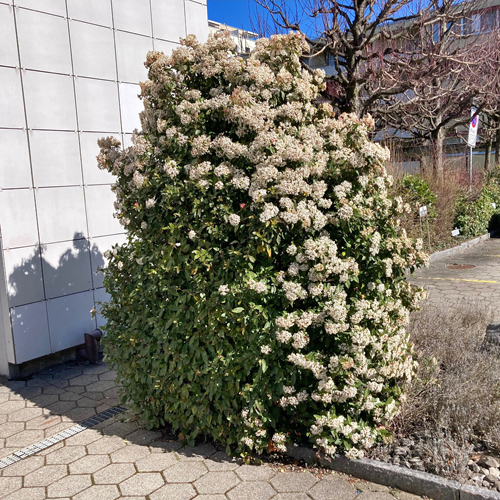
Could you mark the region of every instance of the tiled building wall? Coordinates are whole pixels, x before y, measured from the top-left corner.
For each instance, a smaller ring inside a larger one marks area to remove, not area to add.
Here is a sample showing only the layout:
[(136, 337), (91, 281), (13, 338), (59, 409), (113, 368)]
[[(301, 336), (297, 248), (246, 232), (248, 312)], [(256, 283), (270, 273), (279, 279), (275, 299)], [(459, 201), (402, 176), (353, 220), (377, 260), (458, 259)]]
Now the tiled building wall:
[(80, 344), (84, 333), (99, 325), (102, 319), (92, 320), (89, 312), (96, 302), (106, 297), (97, 268), (105, 264), (103, 254), (113, 244), (124, 240), (123, 229), (113, 217), (112, 176), (96, 167), (97, 138), (110, 135), (117, 136), (126, 147), (134, 129), (140, 126), (138, 114), (142, 108), (138, 82), (148, 78), (143, 63), (149, 50), (171, 51), (181, 37), (193, 32), (203, 41), (208, 33), (206, 0), (0, 0), (0, 222), (4, 285), (0, 290), (0, 350), (10, 363), (17, 364)]

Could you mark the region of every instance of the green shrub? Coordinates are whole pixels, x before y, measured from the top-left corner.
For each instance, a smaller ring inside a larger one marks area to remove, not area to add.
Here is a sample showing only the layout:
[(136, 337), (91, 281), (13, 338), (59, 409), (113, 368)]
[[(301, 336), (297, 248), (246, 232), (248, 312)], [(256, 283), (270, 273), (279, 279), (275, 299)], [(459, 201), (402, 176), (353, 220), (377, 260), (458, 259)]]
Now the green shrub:
[(435, 219), (437, 216), (436, 209), (437, 195), (432, 190), (428, 180), (418, 175), (412, 175), (404, 173), (401, 182), (401, 188), (403, 199), (413, 206), (427, 206), (428, 210), (428, 217)]
[(467, 196), (461, 196), (457, 201), (455, 211), (455, 218), (454, 223), (456, 228), (460, 229), (460, 233), (466, 237), (473, 237), (481, 235), (500, 227), (499, 223), (500, 205), (500, 188), (495, 179), (490, 179), (480, 192), (478, 197), (472, 200)]
[(122, 150), (113, 138), (101, 139), (100, 165), (116, 175), (117, 216), (128, 230), (128, 243), (112, 248), (104, 282), (111, 299), (102, 309), (107, 321), (106, 355), (123, 385), (123, 396), (151, 428), (169, 423), (192, 443), (198, 434), (211, 436), (238, 453), (284, 450), (288, 444), (308, 439), (331, 455), (337, 448), (357, 457), (385, 432), (384, 425), (398, 410), (401, 382), (412, 377), (414, 364), (405, 327), (423, 292), (409, 286), (404, 273), (426, 261), (420, 245), (399, 228), (399, 217), (405, 209), (402, 199), (389, 199), (386, 193), (391, 182), (383, 166), (388, 152), (368, 140), (372, 120), (343, 115), (335, 120), (331, 106), (313, 104), (324, 85), (322, 71), (311, 74), (301, 68), (299, 57), (305, 43), (299, 36), (289, 35), (260, 40), (247, 61), (227, 56), (233, 47), (229, 36), (217, 34), (202, 46), (191, 36), (169, 57), (157, 52), (148, 53), (149, 80), (142, 85), (142, 133), (135, 135), (133, 147)]

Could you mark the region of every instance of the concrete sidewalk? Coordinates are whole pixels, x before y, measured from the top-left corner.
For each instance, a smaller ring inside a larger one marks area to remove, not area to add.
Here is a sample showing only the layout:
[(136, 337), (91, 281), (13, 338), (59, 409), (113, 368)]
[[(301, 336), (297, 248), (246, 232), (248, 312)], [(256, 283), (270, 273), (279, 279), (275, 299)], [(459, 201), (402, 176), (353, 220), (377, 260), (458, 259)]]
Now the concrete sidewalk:
[[(163, 438), (160, 432), (142, 430), (126, 419), (125, 413), (110, 418), (60, 441), (26, 458), (0, 469), (0, 498), (11, 500), (71, 499), (76, 500), (113, 500), (119, 498), (155, 500), (343, 500), (418, 500), (416, 496), (326, 470), (274, 465), (249, 466), (229, 457), (209, 443), (193, 447), (182, 447), (179, 441)], [(55, 440), (59, 433), (75, 432), (75, 425), (94, 417), (117, 405), (115, 373), (103, 363), (93, 366), (72, 366), (68, 364), (45, 370), (26, 381), (0, 382), (0, 462), (17, 451), (49, 438)]]
[[(460, 308), (463, 300), (476, 301), (482, 308), (489, 307), (492, 313), (492, 322), (500, 323), (500, 238), (492, 238), (466, 249), (459, 253), (431, 263), (428, 268), (418, 270), (410, 279), (410, 282), (429, 289), (429, 303), (439, 306)], [(473, 266), (468, 269), (461, 266)], [(451, 270), (448, 266), (452, 266)]]

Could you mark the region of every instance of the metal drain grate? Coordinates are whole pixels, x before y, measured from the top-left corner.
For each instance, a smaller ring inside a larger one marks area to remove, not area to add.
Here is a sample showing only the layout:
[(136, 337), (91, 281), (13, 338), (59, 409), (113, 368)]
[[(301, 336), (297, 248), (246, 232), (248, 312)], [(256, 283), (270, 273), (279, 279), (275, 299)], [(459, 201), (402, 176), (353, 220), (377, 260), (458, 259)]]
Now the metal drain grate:
[(100, 413), (72, 427), (41, 441), (16, 452), (0, 460), (0, 470), (4, 468), (56, 444), (66, 439), (96, 425), (97, 424), (113, 417), (123, 412), (127, 409), (121, 406), (116, 406)]
[(449, 264), (451, 265), (447, 265), (446, 267), (451, 270), (462, 270), (471, 269), (476, 267), (475, 265), (467, 264)]

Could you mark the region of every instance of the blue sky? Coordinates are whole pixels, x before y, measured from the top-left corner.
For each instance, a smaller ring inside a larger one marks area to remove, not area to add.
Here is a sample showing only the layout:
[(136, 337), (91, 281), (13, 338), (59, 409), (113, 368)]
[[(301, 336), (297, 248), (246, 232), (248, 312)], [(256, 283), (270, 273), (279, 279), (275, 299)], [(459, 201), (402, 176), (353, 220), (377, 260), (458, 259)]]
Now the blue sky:
[[(264, 17), (268, 17), (268, 12), (261, 7), (253, 0), (207, 0), (208, 16), (209, 20), (220, 22), (236, 28), (241, 28), (252, 31), (257, 27), (258, 23), (256, 22), (254, 27), (252, 27), (251, 17), (255, 22), (257, 12), (264, 13)], [(286, 0), (286, 6), (293, 14), (298, 15), (299, 19), (303, 21), (302, 28), (305, 32), (309, 34), (313, 33), (312, 27), (310, 18), (301, 9), (301, 3), (297, 0)], [(268, 27), (272, 28), (271, 23)]]
[(254, 14), (255, 10), (255, 4), (253, 0), (207, 0), (208, 14), (208, 19), (226, 24), (238, 28), (242, 28), (248, 30), (252, 30), (252, 25), (250, 19), (250, 13)]

